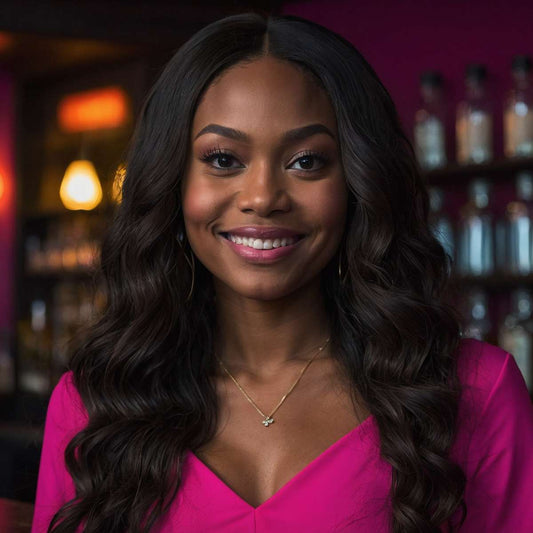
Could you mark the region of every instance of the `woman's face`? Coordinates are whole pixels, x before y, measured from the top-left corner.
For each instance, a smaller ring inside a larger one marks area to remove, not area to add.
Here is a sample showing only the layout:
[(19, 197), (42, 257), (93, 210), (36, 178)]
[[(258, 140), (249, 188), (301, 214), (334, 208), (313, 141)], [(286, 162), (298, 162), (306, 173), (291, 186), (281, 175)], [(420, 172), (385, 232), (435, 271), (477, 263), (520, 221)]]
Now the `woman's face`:
[(320, 273), (334, 255), (339, 245), (345, 224), (348, 195), (340, 159), (335, 114), (325, 92), (294, 65), (267, 56), (249, 63), (238, 64), (223, 73), (205, 92), (193, 120), (187, 169), (182, 184), (183, 212), (187, 237), (196, 257), (213, 274), (215, 288), (233, 291), (241, 296), (262, 300), (271, 300), (283, 297), (319, 278)]

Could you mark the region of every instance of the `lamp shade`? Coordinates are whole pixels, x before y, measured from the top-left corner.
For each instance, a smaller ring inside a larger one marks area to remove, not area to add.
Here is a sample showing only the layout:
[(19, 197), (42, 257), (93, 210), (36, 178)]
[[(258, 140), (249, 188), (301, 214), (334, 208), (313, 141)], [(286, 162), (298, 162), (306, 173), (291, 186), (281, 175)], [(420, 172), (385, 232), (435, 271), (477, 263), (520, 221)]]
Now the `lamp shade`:
[(85, 160), (75, 160), (68, 166), (62, 181), (59, 192), (61, 200), (66, 208), (72, 210), (90, 210), (95, 208), (102, 200), (102, 188), (94, 166), (91, 161)]
[(128, 122), (130, 114), (128, 99), (124, 90), (119, 87), (111, 86), (67, 95), (59, 103), (57, 112), (59, 124), (62, 130), (69, 132), (77, 132), (122, 127)]

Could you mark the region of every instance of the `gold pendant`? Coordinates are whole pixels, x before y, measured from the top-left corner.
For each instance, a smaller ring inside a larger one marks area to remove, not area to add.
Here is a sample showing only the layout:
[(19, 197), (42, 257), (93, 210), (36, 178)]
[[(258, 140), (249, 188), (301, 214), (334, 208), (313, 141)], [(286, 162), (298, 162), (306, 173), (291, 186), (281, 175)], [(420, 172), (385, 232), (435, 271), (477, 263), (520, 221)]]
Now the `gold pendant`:
[(266, 427), (267, 427), (274, 422), (274, 419), (267, 416), (262, 422), (265, 426)]

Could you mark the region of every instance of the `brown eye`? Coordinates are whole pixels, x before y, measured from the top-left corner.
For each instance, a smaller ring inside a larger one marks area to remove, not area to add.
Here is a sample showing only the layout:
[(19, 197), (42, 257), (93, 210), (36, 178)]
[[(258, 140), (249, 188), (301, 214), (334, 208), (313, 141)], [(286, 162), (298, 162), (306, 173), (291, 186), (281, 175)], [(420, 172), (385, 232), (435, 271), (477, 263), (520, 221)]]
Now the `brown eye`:
[[(207, 152), (201, 156), (201, 160), (205, 162), (210, 164), (215, 169), (221, 170), (225, 170), (235, 168), (241, 168), (238, 166), (233, 166), (230, 164), (234, 161), (237, 161), (234, 156), (224, 151), (219, 149), (215, 149)], [(211, 164), (216, 161), (216, 164)]]
[[(301, 166), (295, 170), (311, 171), (320, 170), (328, 163), (328, 159), (325, 155), (317, 153), (307, 153), (297, 159), (293, 164), (293, 165), (298, 163)], [(318, 162), (318, 168), (314, 167)]]

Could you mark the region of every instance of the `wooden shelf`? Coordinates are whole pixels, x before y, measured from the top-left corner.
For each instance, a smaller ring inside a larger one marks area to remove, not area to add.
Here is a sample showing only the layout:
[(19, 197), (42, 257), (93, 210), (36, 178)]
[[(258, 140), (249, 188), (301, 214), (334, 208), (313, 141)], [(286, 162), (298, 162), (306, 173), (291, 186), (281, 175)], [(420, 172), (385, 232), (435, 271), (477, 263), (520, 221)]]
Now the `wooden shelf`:
[(520, 286), (529, 287), (533, 287), (533, 274), (527, 275), (495, 274), (484, 276), (466, 276), (452, 275), (452, 283), (457, 286), (470, 286), (481, 285), (488, 288), (496, 290), (508, 290)]
[(503, 159), (495, 160), (489, 163), (464, 165), (452, 164), (445, 167), (423, 172), (428, 183), (435, 184), (454, 182), (458, 182), (466, 178), (483, 177), (489, 177), (492, 179), (508, 179), (509, 175), (522, 170), (533, 170), (533, 158), (517, 158), (515, 159)]

